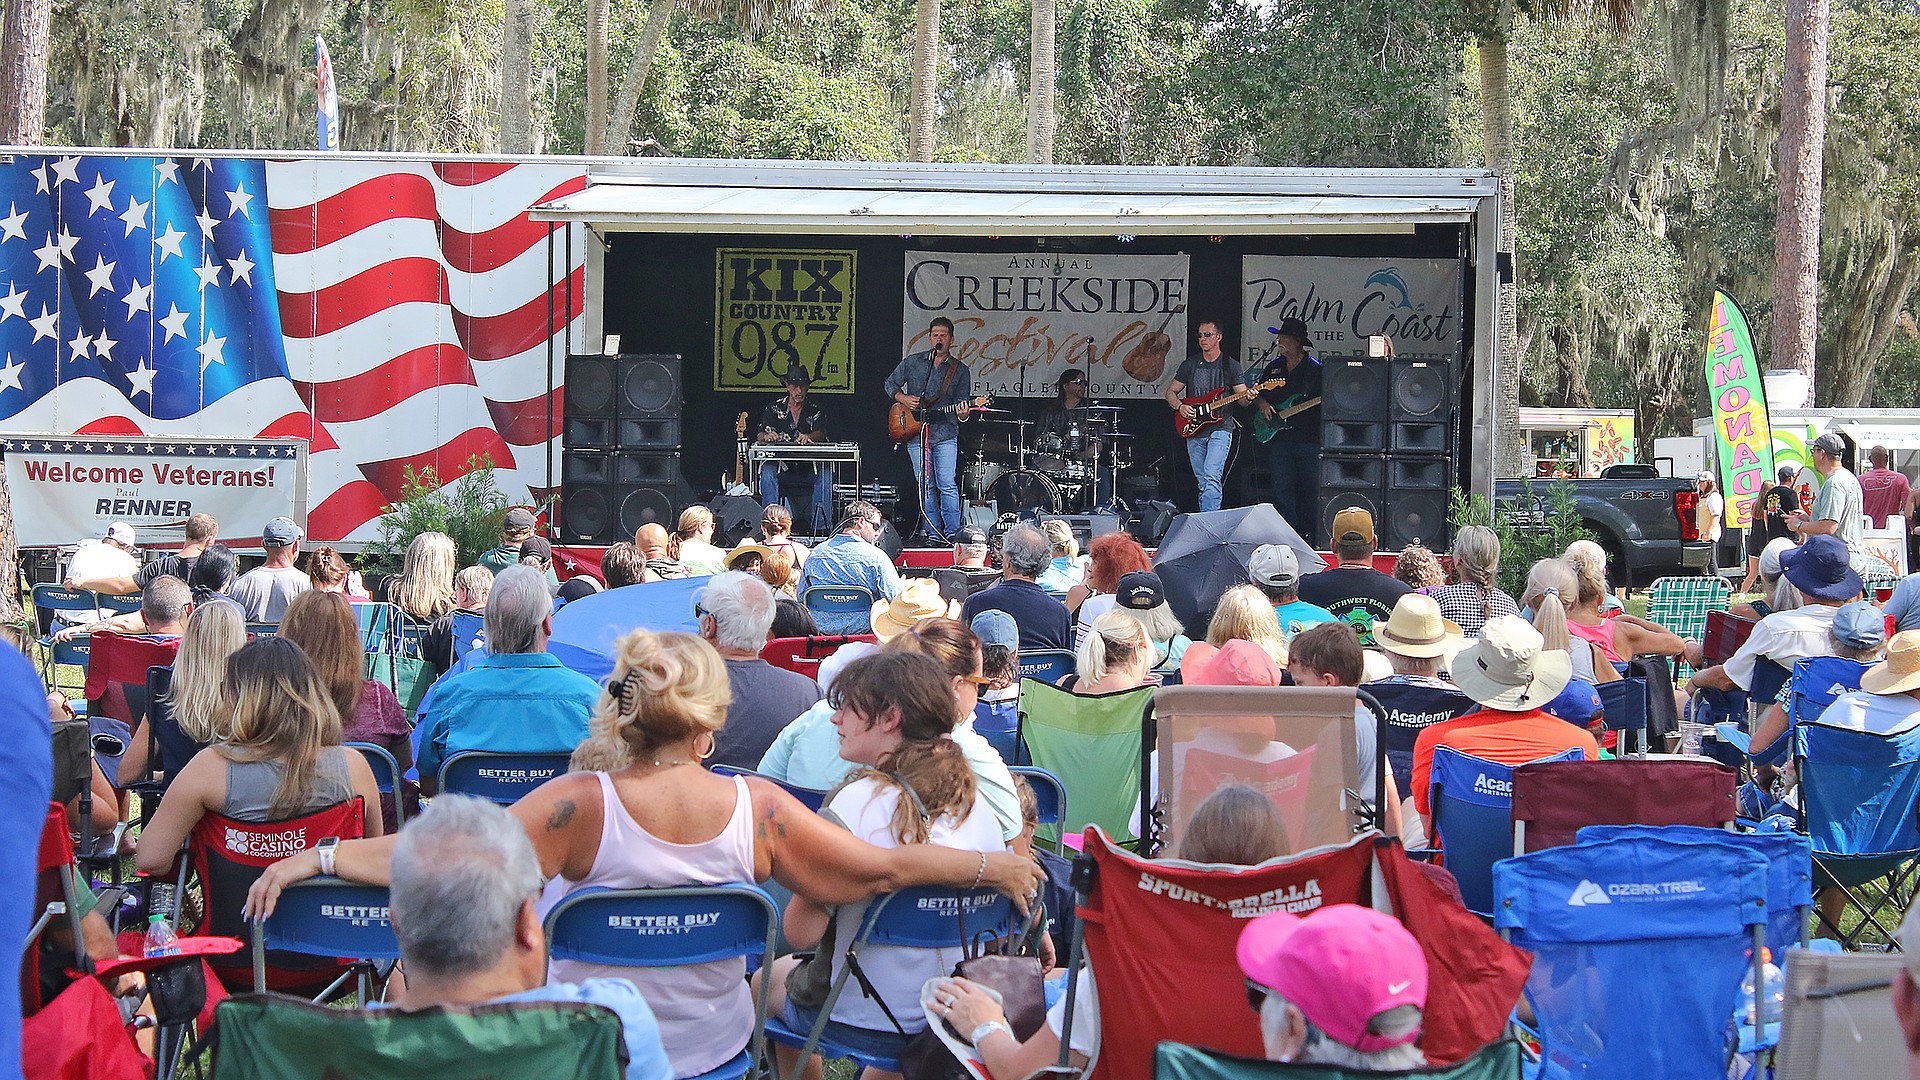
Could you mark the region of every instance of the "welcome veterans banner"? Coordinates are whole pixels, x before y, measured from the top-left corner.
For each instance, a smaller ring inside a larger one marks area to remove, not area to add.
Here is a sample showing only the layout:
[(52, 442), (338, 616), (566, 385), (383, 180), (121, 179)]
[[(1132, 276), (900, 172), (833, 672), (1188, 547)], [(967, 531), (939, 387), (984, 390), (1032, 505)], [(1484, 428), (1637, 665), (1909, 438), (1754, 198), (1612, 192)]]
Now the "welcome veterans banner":
[(305, 443), (297, 440), (194, 441), (90, 436), (15, 436), (0, 438), (19, 545), (56, 547), (99, 536), (114, 520), (131, 522), (141, 543), (179, 543), (186, 519), (196, 513), (210, 513), (222, 523), (223, 540), (236, 547), (258, 546), (259, 527), (275, 516), (286, 516), (304, 524)]
[(1717, 290), (1713, 296), (1705, 362), (1705, 372), (1712, 406), (1720, 485), (1725, 504), (1725, 526), (1742, 529), (1750, 524), (1753, 500), (1773, 479), (1772, 438), (1763, 382), (1746, 319), (1735, 302)]
[(1249, 364), (1260, 357), (1274, 339), (1268, 328), (1277, 328), (1284, 318), (1305, 320), (1313, 336), (1316, 356), (1366, 356), (1369, 336), (1390, 336), (1397, 358), (1454, 361), (1462, 352), (1462, 261), (1455, 259), (1396, 259), (1249, 255), (1242, 259), (1243, 299), (1239, 355)]
[[(940, 315), (955, 323), (954, 354), (970, 366), (975, 394), (1050, 397), (1059, 374), (1074, 366), (1088, 372), (1093, 398), (1157, 398), (1190, 349), (1188, 302), (1188, 256), (1167, 255), (910, 252), (906, 254), (901, 355), (928, 348), (928, 323)], [(1148, 339), (1156, 332), (1167, 335), (1164, 352)]]

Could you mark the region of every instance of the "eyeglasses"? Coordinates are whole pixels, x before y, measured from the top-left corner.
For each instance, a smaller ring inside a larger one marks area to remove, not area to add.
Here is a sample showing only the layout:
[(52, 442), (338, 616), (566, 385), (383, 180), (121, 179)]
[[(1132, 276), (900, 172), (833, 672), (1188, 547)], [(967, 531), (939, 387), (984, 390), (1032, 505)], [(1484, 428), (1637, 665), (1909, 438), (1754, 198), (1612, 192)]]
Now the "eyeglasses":
[(1248, 1004), (1257, 1013), (1263, 1006), (1265, 999), (1272, 994), (1271, 990), (1249, 978), (1244, 980)]
[(698, 604), (694, 606), (694, 613), (696, 617), (696, 621), (709, 616), (712, 614), (709, 610)]

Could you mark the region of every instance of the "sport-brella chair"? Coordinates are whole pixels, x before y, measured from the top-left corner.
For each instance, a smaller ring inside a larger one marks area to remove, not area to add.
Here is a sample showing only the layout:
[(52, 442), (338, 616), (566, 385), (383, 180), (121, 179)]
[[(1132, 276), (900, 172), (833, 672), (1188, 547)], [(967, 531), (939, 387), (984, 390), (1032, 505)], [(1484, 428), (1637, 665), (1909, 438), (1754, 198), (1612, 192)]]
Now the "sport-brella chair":
[(1161, 577), (1170, 608), (1187, 628), (1205, 627), (1219, 598), (1229, 587), (1250, 582), (1249, 563), (1253, 549), (1266, 544), (1282, 544), (1294, 549), (1303, 573), (1324, 566), (1324, 561), (1271, 504), (1262, 503), (1239, 508), (1180, 515), (1174, 519), (1155, 554), (1154, 567)]
[(1501, 861), (1495, 867), (1496, 925), (1535, 957), (1526, 992), (1539, 1028), (1542, 1078), (1596, 1080), (1724, 1076), (1728, 1062), (1727, 1032), (1743, 976), (1753, 968), (1768, 919), (1768, 860), (1761, 852), (1730, 843), (1685, 843), (1647, 837), (1626, 838), (1558, 847)]
[[(1160, 688), (1154, 695), (1155, 781), (1152, 851), (1176, 850), (1193, 813), (1215, 790), (1229, 783), (1243, 783), (1265, 793), (1280, 811), (1292, 851), (1346, 842), (1358, 831), (1378, 824), (1374, 809), (1382, 803), (1388, 767), (1380, 750), (1381, 713), (1370, 697), (1351, 688), (1184, 686)], [(1358, 727), (1368, 724), (1377, 761), (1371, 790), (1360, 791)]]
[(1362, 1080), (1385, 1077), (1416, 1078), (1423, 1080), (1518, 1080), (1522, 1075), (1522, 1054), (1519, 1042), (1505, 1040), (1488, 1045), (1470, 1058), (1454, 1065), (1385, 1072), (1321, 1065), (1298, 1065), (1236, 1056), (1170, 1042), (1160, 1044), (1155, 1053), (1154, 1080)]
[[(1845, 900), (1839, 913), (1821, 912), (1821, 921), (1847, 948), (1855, 947), (1869, 930), (1877, 930), (1884, 941), (1894, 942), (1892, 931), (1878, 918), (1884, 909), (1898, 913), (1912, 894), (1915, 866), (1920, 863), (1920, 822), (1916, 821), (1915, 805), (1920, 801), (1920, 727), (1887, 736), (1813, 722), (1796, 724), (1792, 729), (1799, 780), (1799, 831), (1811, 838), (1817, 891), (1838, 890)], [(1850, 932), (1839, 925), (1846, 906), (1855, 907), (1862, 916)]]
[(697, 632), (698, 622), (694, 614), (695, 597), (709, 584), (710, 578), (698, 577), (633, 584), (601, 592), (570, 603), (553, 617), (553, 631), (547, 650), (569, 668), (603, 682), (613, 669), (615, 642), (630, 630), (643, 627), (651, 630)]

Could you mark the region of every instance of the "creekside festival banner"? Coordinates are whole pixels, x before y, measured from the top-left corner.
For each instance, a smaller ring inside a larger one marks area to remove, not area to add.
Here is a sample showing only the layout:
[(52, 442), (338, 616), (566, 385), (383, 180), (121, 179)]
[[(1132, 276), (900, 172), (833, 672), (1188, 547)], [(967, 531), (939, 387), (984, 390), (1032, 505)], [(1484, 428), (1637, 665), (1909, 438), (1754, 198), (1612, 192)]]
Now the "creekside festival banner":
[(186, 520), (195, 513), (208, 513), (223, 523), (222, 541), (239, 549), (259, 549), (259, 528), (272, 517), (285, 516), (304, 523), (305, 442), (294, 440), (192, 440), (76, 436), (53, 437), (8, 434), (0, 441), (19, 543), (22, 547), (59, 546), (102, 536), (111, 523), (123, 520), (133, 525), (140, 545), (179, 545)]
[(1314, 339), (1313, 354), (1323, 357), (1367, 357), (1369, 336), (1386, 334), (1392, 341), (1395, 355), (1400, 359), (1456, 362), (1462, 353), (1462, 261), (1457, 259), (1398, 259), (1249, 255), (1242, 258), (1243, 320), (1238, 346), (1243, 363), (1251, 365), (1260, 358), (1275, 338), (1269, 331), (1287, 317), (1305, 320)]
[(1713, 411), (1716, 453), (1727, 528), (1744, 528), (1750, 524), (1754, 499), (1773, 480), (1772, 441), (1765, 391), (1747, 321), (1735, 302), (1717, 290), (1713, 296), (1704, 370)]
[[(906, 253), (902, 326), (902, 356), (928, 348), (928, 323), (941, 315), (955, 323), (954, 355), (970, 366), (975, 395), (1050, 397), (1060, 374), (1073, 366), (1087, 371), (1094, 398), (1157, 398), (1192, 347), (1188, 312), (1189, 258), (1185, 255), (916, 252)], [(1167, 351), (1155, 349), (1147, 336), (1165, 333)]]

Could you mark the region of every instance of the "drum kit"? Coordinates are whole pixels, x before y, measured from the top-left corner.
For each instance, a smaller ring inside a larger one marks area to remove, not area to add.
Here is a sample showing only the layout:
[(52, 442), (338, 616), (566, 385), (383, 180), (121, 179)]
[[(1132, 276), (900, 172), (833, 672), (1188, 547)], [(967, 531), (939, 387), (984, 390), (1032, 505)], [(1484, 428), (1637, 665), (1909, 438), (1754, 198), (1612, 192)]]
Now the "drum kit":
[(1118, 486), (1118, 473), (1131, 465), (1130, 433), (1117, 431), (1121, 408), (1109, 405), (1089, 405), (1063, 412), (1064, 421), (1046, 425), (1029, 440), (1029, 428), (1042, 426), (1032, 421), (1012, 418), (1004, 409), (976, 409), (987, 427), (973, 448), (974, 460), (963, 467), (963, 493), (971, 506), (986, 508), (993, 517), (1033, 510), (1052, 514), (1093, 511), (1105, 495), (1109, 500)]

